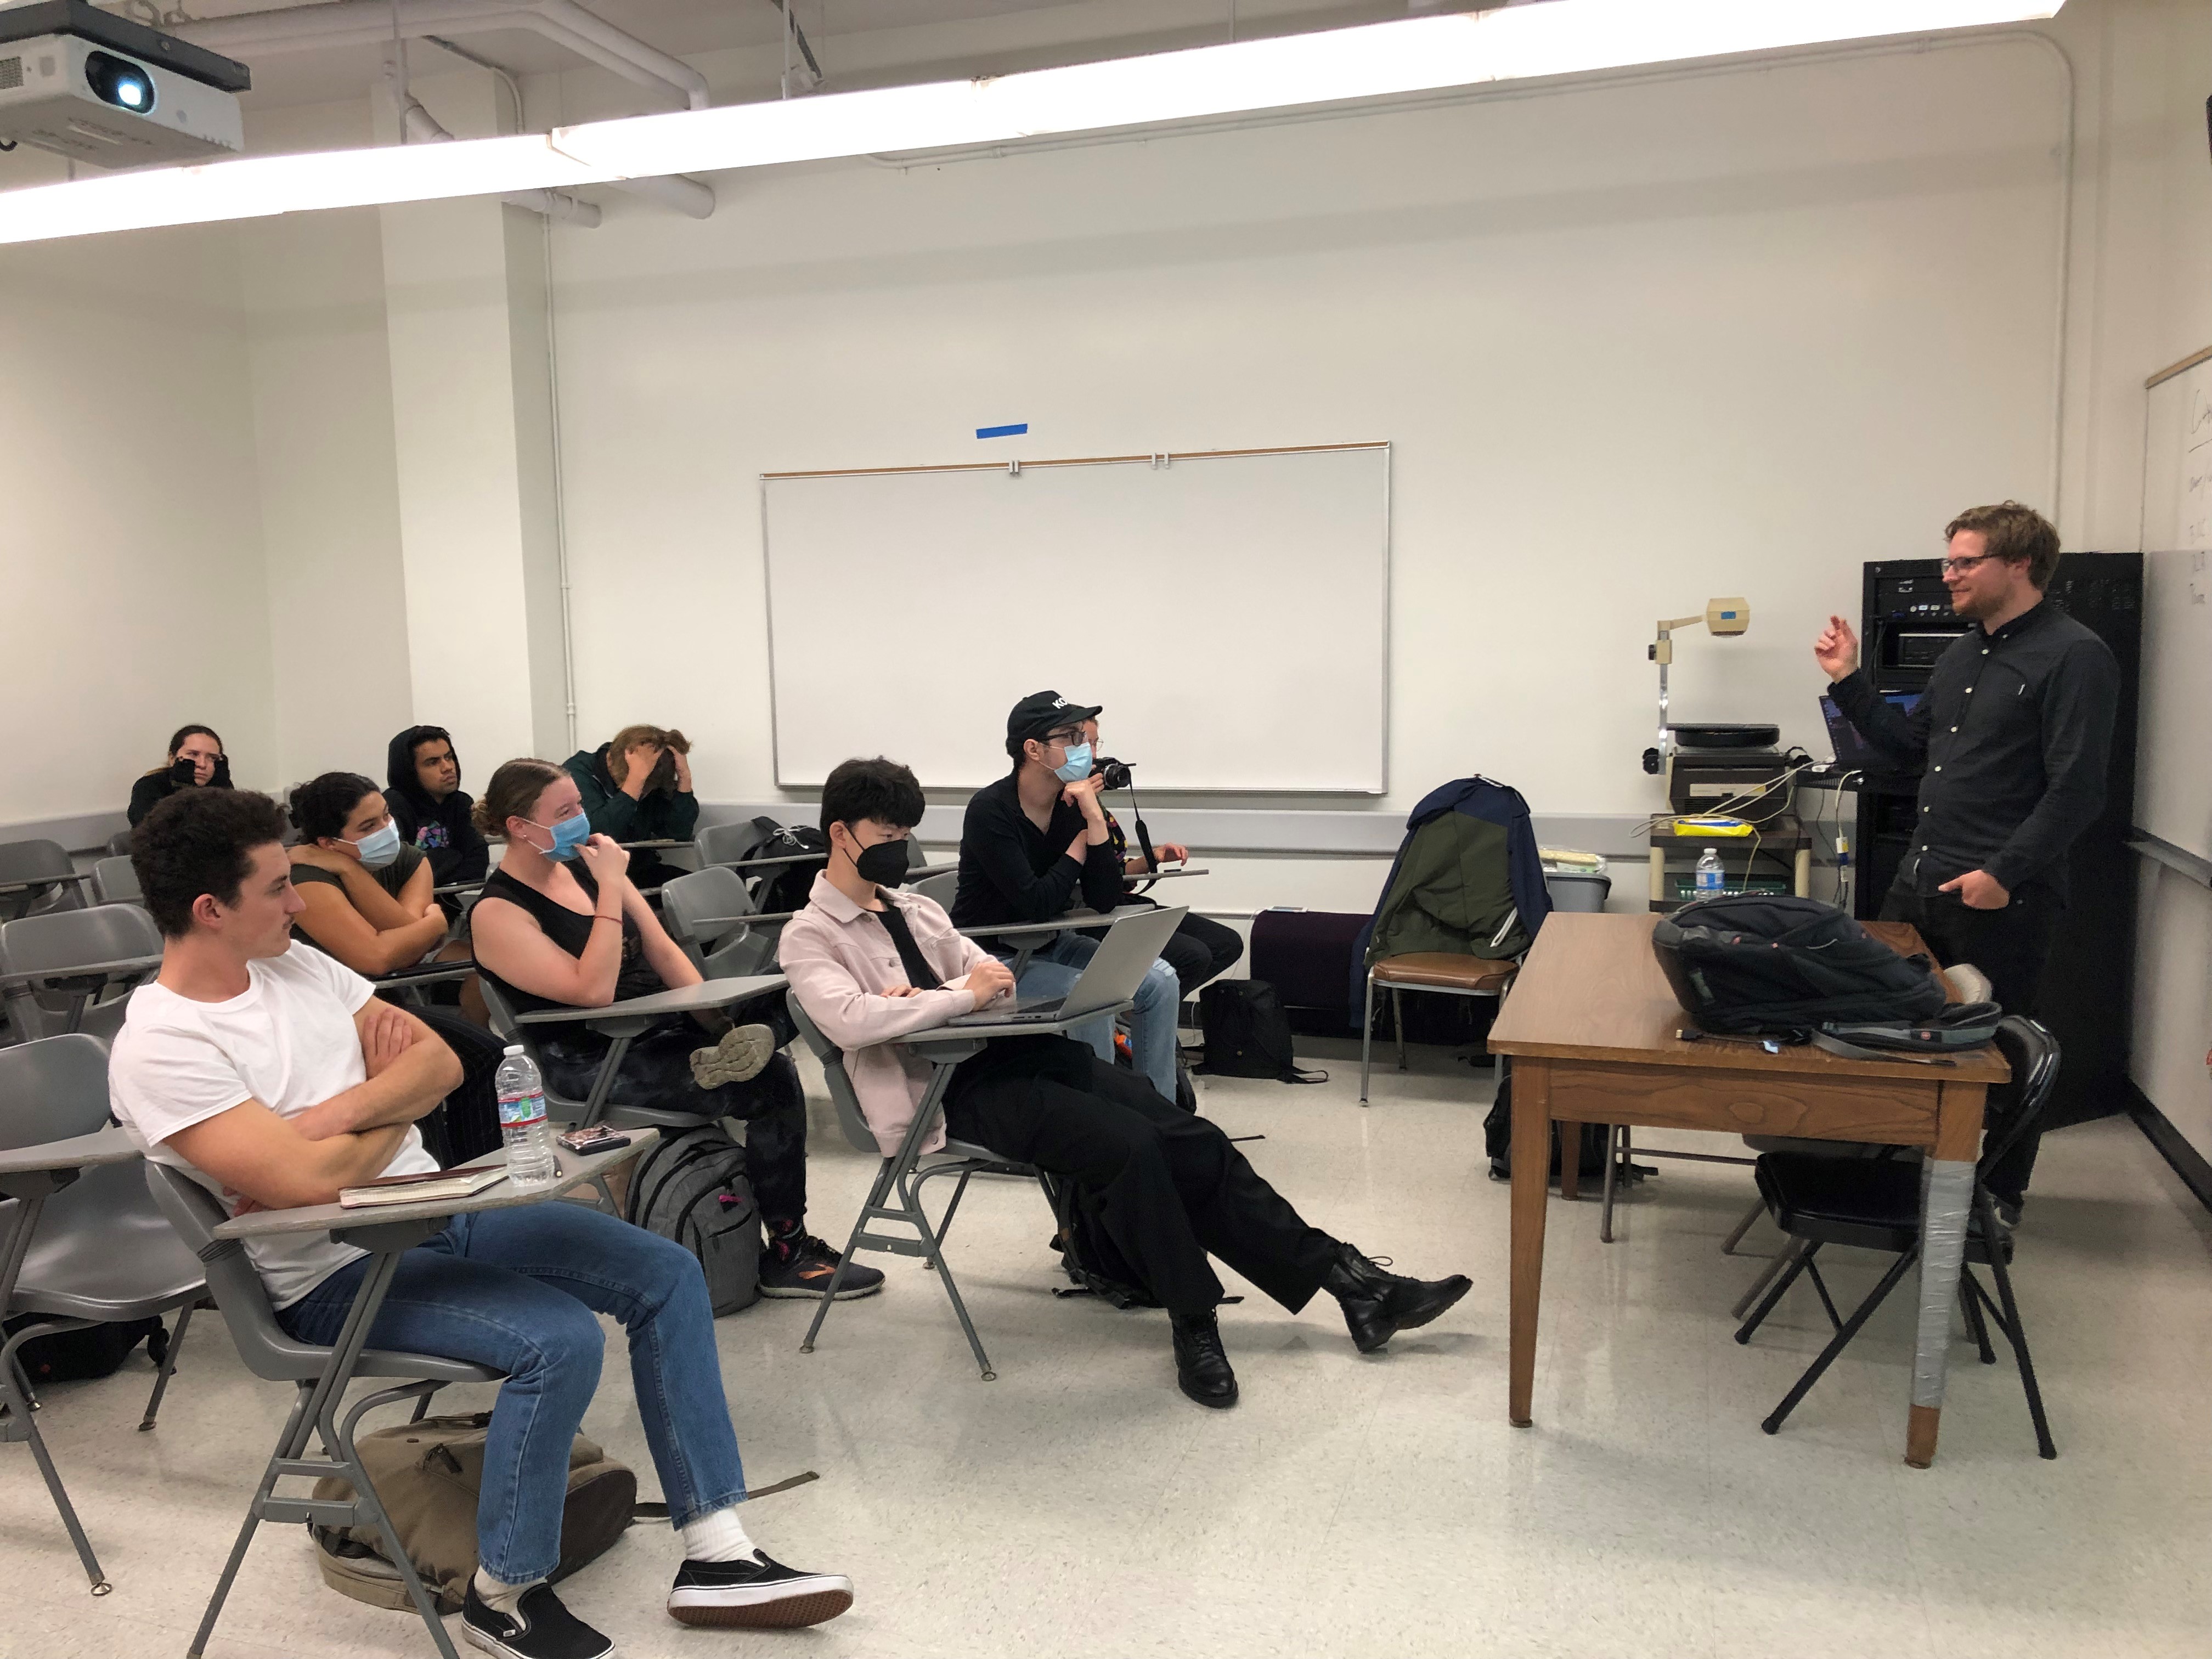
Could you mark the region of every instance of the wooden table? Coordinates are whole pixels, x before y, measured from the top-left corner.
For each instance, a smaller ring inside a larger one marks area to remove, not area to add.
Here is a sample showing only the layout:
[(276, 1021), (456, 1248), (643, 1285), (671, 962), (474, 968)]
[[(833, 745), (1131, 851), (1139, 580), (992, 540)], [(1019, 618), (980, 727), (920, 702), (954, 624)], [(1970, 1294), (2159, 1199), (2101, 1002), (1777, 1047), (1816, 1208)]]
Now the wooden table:
[[(1969, 1197), (1987, 1087), (2010, 1074), (1994, 1048), (1978, 1050), (1945, 1068), (1898, 1060), (1849, 1060), (1807, 1045), (1769, 1054), (1753, 1042), (1680, 1040), (1687, 1022), (1652, 952), (1650, 915), (1554, 912), (1546, 923), (1491, 1031), (1490, 1048), (1513, 1056), (1510, 1419), (1518, 1427), (1530, 1425), (1547, 1207), (1551, 1123), (1561, 1124), (1563, 1195), (1576, 1197), (1577, 1130), (1583, 1122), (1910, 1145), (1929, 1149), (1923, 1185), (1922, 1300), (1906, 1434), (1906, 1462), (1924, 1469), (1935, 1454)], [(1910, 927), (1872, 922), (1868, 928), (1905, 954), (1926, 949)]]

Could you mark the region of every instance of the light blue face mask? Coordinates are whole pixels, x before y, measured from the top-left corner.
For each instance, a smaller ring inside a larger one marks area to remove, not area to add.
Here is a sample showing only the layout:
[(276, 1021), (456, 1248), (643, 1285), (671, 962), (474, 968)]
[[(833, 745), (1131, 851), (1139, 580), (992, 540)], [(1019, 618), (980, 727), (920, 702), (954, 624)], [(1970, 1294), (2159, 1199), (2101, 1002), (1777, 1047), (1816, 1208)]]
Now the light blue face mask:
[(1087, 777), (1092, 769), (1092, 749), (1088, 741), (1066, 747), (1063, 763), (1054, 769), (1055, 775), (1064, 781), (1070, 783), (1079, 781)]
[(580, 812), (574, 817), (549, 826), (530, 821), (536, 827), (547, 830), (552, 837), (552, 844), (544, 855), (557, 861), (566, 861), (575, 858), (582, 844), (592, 834), (587, 812)]
[(388, 819), (382, 827), (356, 842), (350, 842), (362, 865), (371, 871), (388, 867), (396, 859), (403, 842), (396, 823)]

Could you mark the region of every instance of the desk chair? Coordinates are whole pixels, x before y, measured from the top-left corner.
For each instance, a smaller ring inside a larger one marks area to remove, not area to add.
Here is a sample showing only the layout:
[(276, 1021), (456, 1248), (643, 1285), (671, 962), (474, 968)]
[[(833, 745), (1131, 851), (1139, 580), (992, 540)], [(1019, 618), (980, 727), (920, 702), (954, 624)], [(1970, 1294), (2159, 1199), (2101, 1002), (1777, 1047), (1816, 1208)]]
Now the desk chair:
[(1381, 958), (1370, 967), (1365, 981), (1359, 1104), (1367, 1106), (1376, 986), (1381, 984), (1389, 991), (1399, 1070), (1407, 1068), (1401, 997), (1406, 991), (1503, 1000), (1519, 966), (1514, 960), (1496, 960), (1445, 952), (1416, 952)]
[(35, 913), (81, 907), (85, 902), (82, 889), (92, 879), (89, 874), (77, 872), (67, 850), (52, 840), (35, 839), (0, 844), (0, 921), (12, 920)]
[[(356, 1425), (368, 1411), (411, 1397), (420, 1421), (434, 1392), (451, 1382), (501, 1382), (503, 1374), (489, 1367), (444, 1358), (368, 1349), (354, 1340), (336, 1350), (295, 1340), (278, 1326), (264, 1288), (238, 1240), (216, 1240), (212, 1232), (226, 1218), (210, 1194), (175, 1169), (147, 1163), (143, 1179), (177, 1236), (204, 1266), (207, 1284), (224, 1316), (240, 1358), (257, 1377), (293, 1382), (295, 1391), (291, 1412), (248, 1506), (247, 1515), (188, 1652), (195, 1659), (202, 1655), (260, 1521), (307, 1522), (330, 1527), (378, 1527), (386, 1557), (401, 1577), (442, 1659), (459, 1659), (438, 1612), (386, 1515), (356, 1449)], [(350, 1500), (276, 1497), (278, 1480), (327, 1477), (345, 1480), (356, 1495)], [(363, 1397), (339, 1418), (345, 1386), (356, 1376), (398, 1380)], [(305, 1457), (311, 1435), (321, 1442), (321, 1458)], [(362, 1224), (374, 1227), (374, 1212), (368, 1212)]]
[(671, 935), (708, 978), (738, 977), (773, 971), (781, 918), (761, 918), (742, 878), (732, 868), (707, 867), (667, 883), (661, 890), (661, 920)]
[(85, 1031), (110, 1041), (121, 1026), (130, 991), (159, 973), (163, 941), (148, 911), (133, 904), (110, 904), (88, 908), (48, 911), (0, 923), (0, 1002), (19, 1041)]
[(933, 900), (950, 914), (957, 890), (958, 875), (957, 865), (953, 869), (938, 872), (912, 882), (909, 888), (912, 891)]
[[(624, 1013), (630, 1003), (651, 1001), (654, 999), (634, 999), (592, 1009), (560, 1009), (520, 1015), (500, 988), (487, 976), (482, 985), (494, 1031), (508, 1043), (520, 1043), (539, 1068), (550, 1115), (581, 1128), (605, 1121), (617, 1127), (650, 1126), (672, 1134), (718, 1121), (709, 1116), (638, 1106), (609, 1106), (608, 1100), (625, 1054), (635, 1041), (665, 1018), (665, 1012)], [(587, 1096), (580, 1101), (556, 1092), (538, 1043), (550, 1028), (575, 1024), (611, 1040)]]
[(143, 896), (132, 861), (128, 856), (108, 856), (96, 861), (93, 869), (92, 893), (96, 904), (125, 903), (143, 906)]
[(718, 865), (732, 864), (749, 858), (781, 827), (772, 817), (760, 817), (747, 820), (703, 826), (696, 833), (693, 844), (702, 871)]
[[(969, 1179), (980, 1173), (1042, 1179), (1035, 1167), (1007, 1160), (984, 1146), (949, 1138), (940, 1152), (924, 1153), (920, 1150), (942, 1115), (943, 1097), (955, 1067), (985, 1045), (948, 1031), (924, 1051), (934, 1070), (899, 1152), (885, 1158), (867, 1124), (844, 1066), (844, 1054), (809, 1018), (795, 994), (787, 993), (787, 1006), (804, 1041), (820, 1060), (841, 1126), (855, 1151), (881, 1158), (877, 1175), (847, 1243), (838, 1270), (823, 1294), (800, 1350), (810, 1352), (842, 1282), (846, 1264), (863, 1248), (917, 1257), (938, 1273), (984, 1381), (997, 1377), (940, 1251)], [(927, 1179), (957, 1175), (958, 1183), (942, 1220), (933, 1228), (920, 1199)], [(868, 1231), (871, 1221), (892, 1221), (913, 1227), (915, 1238)], [(931, 1033), (922, 1032), (906, 1041), (920, 1048)]]
[[(25, 1438), (96, 1596), (111, 1589), (45, 1445), (17, 1351), (35, 1337), (179, 1314), (173, 1333), (149, 1342), (158, 1373), (138, 1429), (152, 1431), (195, 1304), (206, 1293), (201, 1267), (173, 1235), (146, 1192), (139, 1156), (124, 1130), (109, 1126), (106, 1048), (88, 1035), (58, 1036), (0, 1052), (0, 1193), (13, 1201), (0, 1204), (0, 1319), (26, 1321), (0, 1344), (0, 1401), (8, 1408), (0, 1438)], [(94, 1141), (110, 1143), (89, 1158)]]
[[(1801, 1273), (1811, 1278), (1836, 1334), (1761, 1426), (1772, 1435), (1918, 1259), (1924, 1164), (1897, 1158), (1834, 1158), (1782, 1151), (1761, 1155), (1755, 1171), (1763, 1200), (1779, 1228), (1805, 1245), (1735, 1337), (1745, 1345)], [(1986, 1176), (2018, 1140), (2033, 1129), (2049, 1105), (2061, 1061), (2058, 1046), (2045, 1027), (2015, 1016), (2002, 1022), (1995, 1041), (2013, 1071), (2010, 1081), (1989, 1091), (2000, 1127), (1987, 1137), (1975, 1168), (1971, 1217), (1965, 1241), (1966, 1261), (1989, 1267), (1998, 1292), (1993, 1299), (1967, 1265), (1961, 1269), (1959, 1297), (1984, 1364), (1996, 1363), (1987, 1327), (1993, 1323), (2012, 1348), (2042, 1458), (2057, 1457), (2011, 1282), (2014, 1237), (1999, 1218)], [(1817, 1264), (1819, 1251), (1830, 1243), (1893, 1252), (1898, 1259), (1849, 1319), (1840, 1317)]]
[(128, 828), (111, 834), (105, 846), (108, 854), (115, 856), (127, 856), (131, 851), (132, 840), (135, 831)]

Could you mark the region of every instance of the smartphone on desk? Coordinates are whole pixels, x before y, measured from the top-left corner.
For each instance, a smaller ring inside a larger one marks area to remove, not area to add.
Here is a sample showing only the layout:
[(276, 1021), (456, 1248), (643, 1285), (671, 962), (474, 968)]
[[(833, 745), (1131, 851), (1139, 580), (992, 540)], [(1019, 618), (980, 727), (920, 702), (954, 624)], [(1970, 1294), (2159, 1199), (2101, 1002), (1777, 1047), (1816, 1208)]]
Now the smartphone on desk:
[(593, 1127), (567, 1131), (557, 1136), (561, 1145), (573, 1152), (581, 1155), (591, 1155), (616, 1150), (630, 1146), (630, 1138), (603, 1125)]

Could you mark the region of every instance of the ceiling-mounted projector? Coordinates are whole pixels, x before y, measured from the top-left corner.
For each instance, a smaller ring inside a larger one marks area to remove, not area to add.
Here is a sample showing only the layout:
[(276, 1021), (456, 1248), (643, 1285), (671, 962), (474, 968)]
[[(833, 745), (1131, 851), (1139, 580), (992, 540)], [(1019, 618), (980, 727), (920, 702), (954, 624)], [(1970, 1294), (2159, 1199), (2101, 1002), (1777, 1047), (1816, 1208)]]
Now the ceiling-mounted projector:
[(251, 88), (250, 71), (243, 65), (79, 0), (34, 0), (34, 3), (0, 7), (0, 141), (20, 143), (105, 168), (204, 159), (243, 151), (242, 118), (236, 94)]

